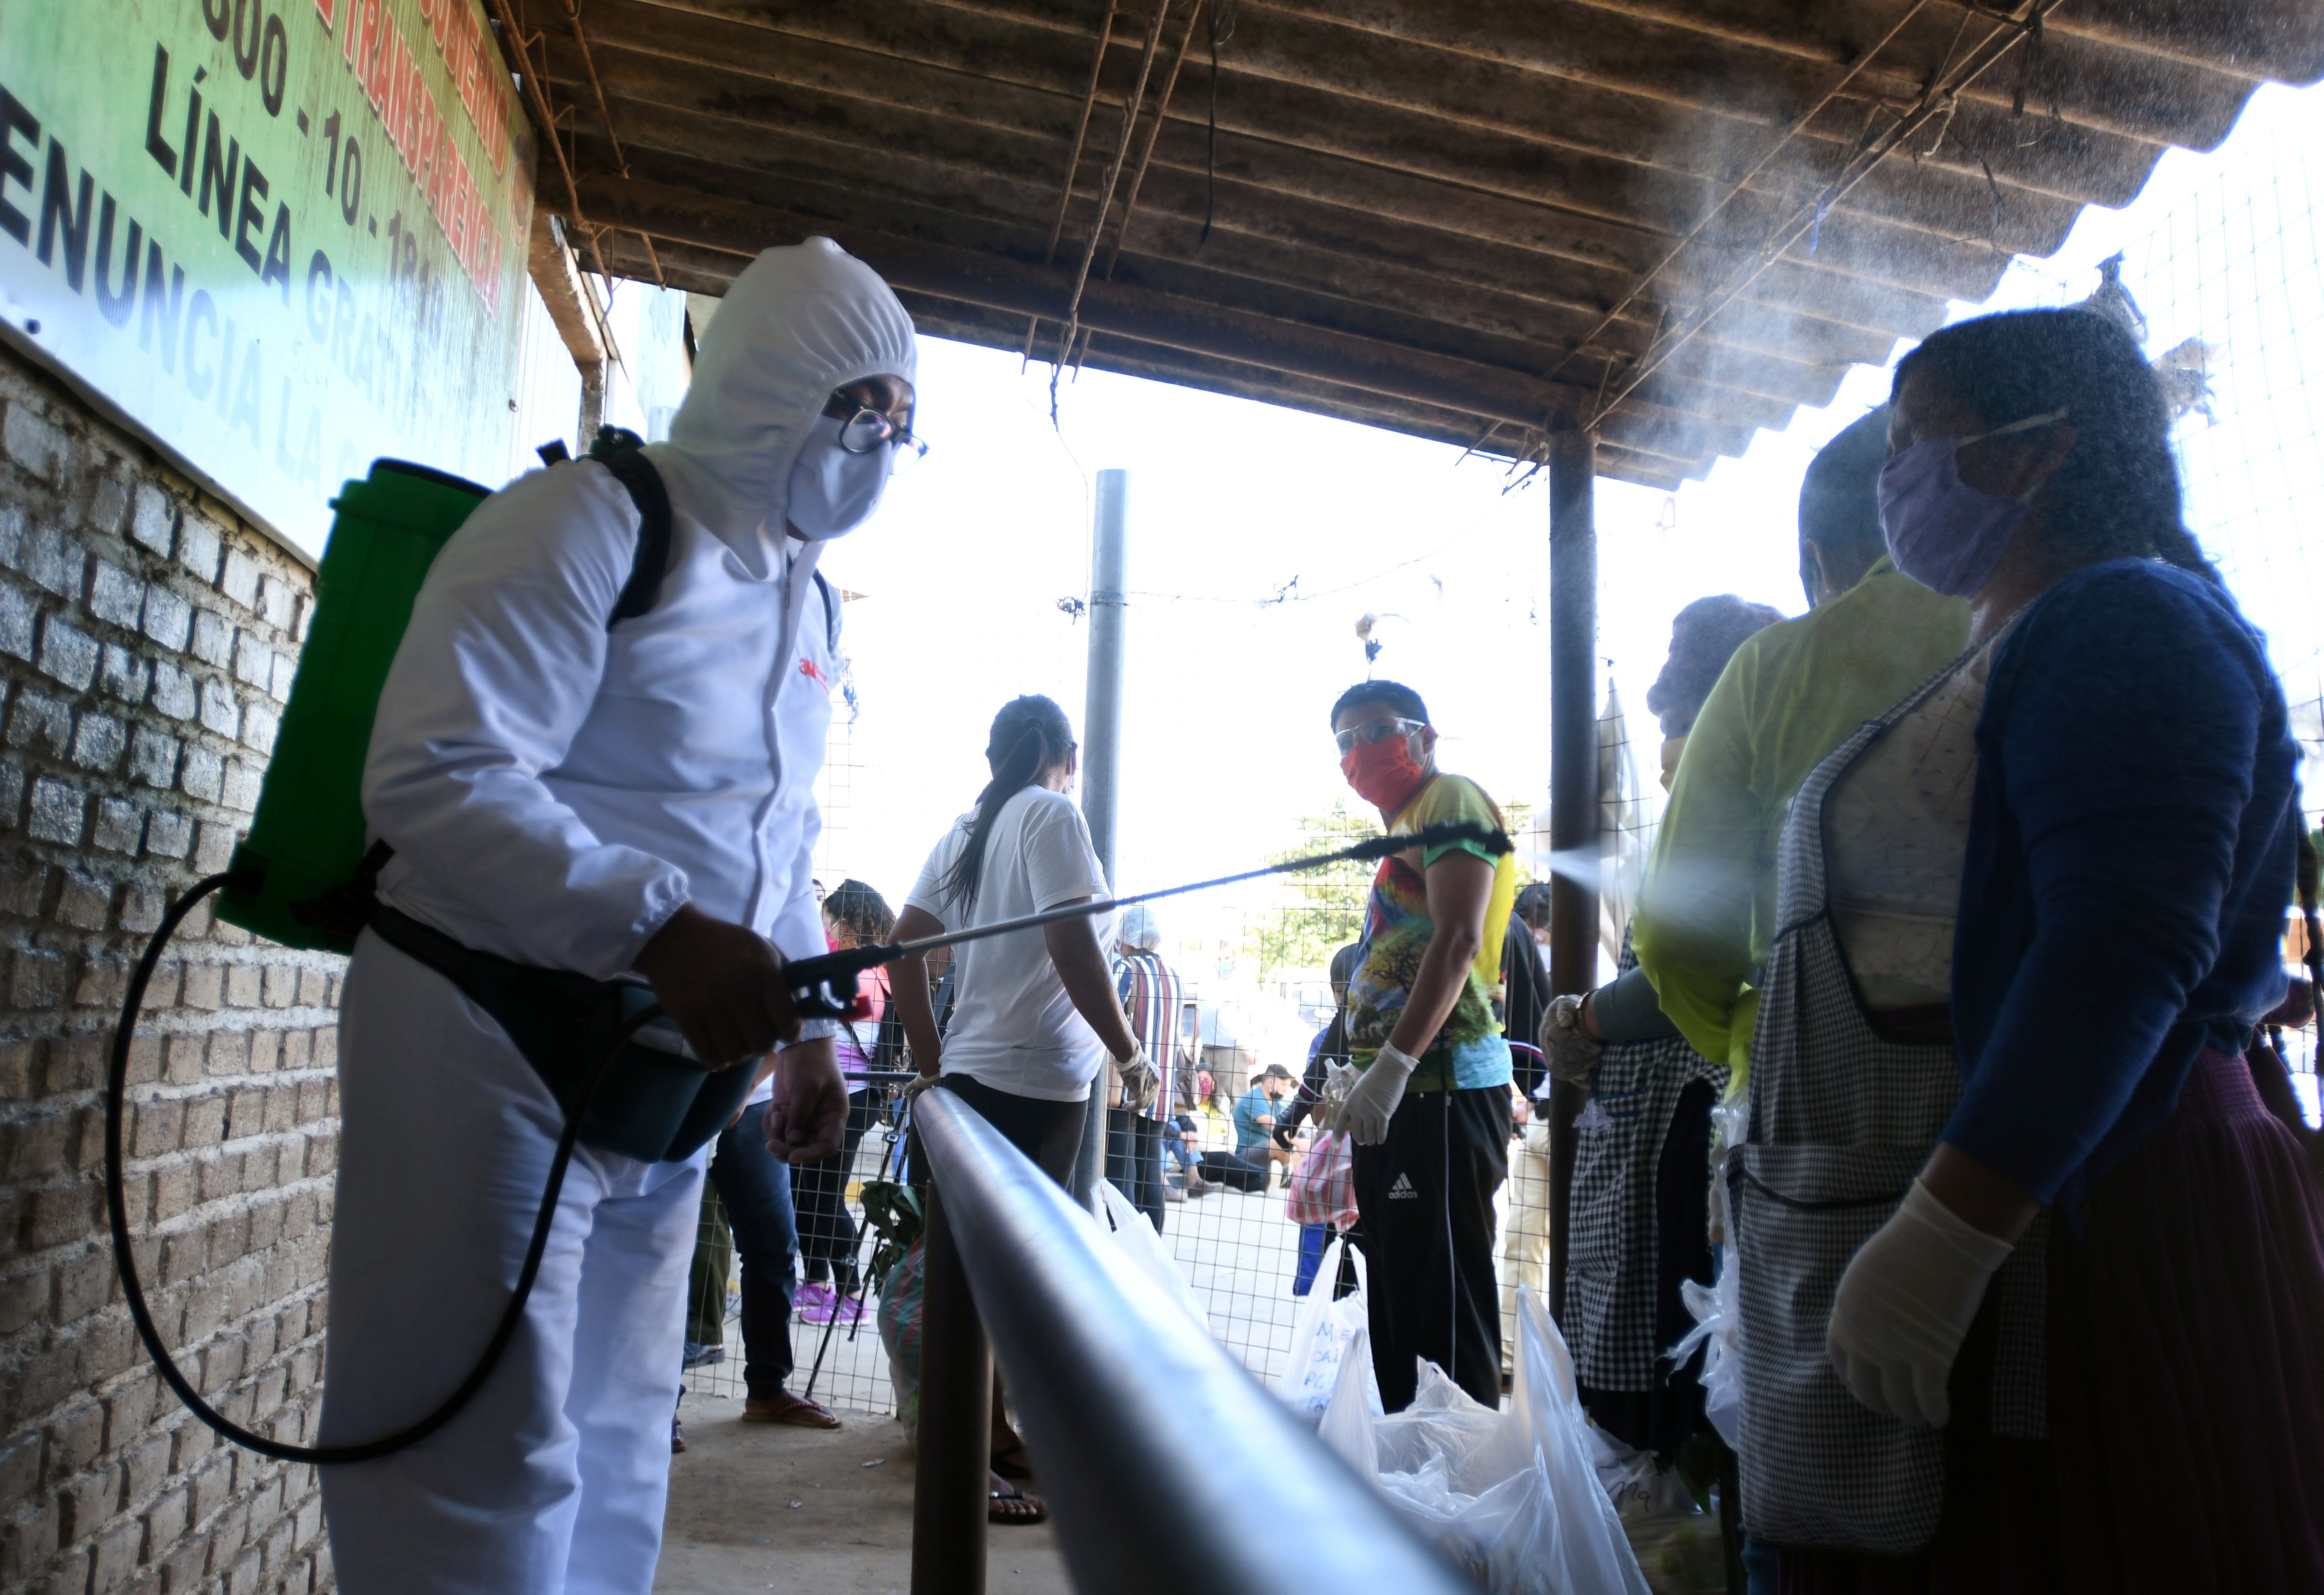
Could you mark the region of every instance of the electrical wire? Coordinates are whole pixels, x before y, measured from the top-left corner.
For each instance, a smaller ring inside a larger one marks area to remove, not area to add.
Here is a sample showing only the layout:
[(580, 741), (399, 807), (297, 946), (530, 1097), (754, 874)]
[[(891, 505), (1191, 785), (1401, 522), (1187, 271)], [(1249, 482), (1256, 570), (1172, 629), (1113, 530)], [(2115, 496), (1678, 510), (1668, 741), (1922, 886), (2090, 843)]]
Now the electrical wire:
[(1500, 509), (1498, 499), (1494, 506), (1480, 513), (1467, 525), (1434, 547), (1366, 576), (1334, 586), (1309, 591), (1295, 591), (1298, 577), (1279, 585), (1272, 594), (1259, 597), (1171, 593), (1153, 590), (1131, 589), (1127, 595), (1163, 601), (1249, 605), (1262, 609), (1317, 601), (1351, 592), (1436, 558), (1486, 527)]

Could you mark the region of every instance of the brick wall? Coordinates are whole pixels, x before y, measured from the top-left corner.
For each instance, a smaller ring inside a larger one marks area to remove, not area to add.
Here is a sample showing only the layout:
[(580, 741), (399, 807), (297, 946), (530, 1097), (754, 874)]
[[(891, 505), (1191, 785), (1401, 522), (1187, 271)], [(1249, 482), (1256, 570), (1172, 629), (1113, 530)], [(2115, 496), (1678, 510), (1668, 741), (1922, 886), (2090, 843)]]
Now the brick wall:
[[(115, 1281), (101, 1188), (104, 1065), (128, 968), (174, 890), (223, 866), (253, 807), (312, 600), (308, 571), (15, 353), (0, 348), (0, 1590), (71, 1591), (317, 1591), (333, 1587), (314, 1470), (273, 1462), (219, 1443), (161, 1385), (135, 1337)], [(132, 1072), (129, 1212), (155, 1317), (200, 1388), (231, 1417), (283, 1438), (312, 1441), (318, 1406), (325, 1272), (337, 1130), (335, 1028), (342, 961), (285, 950), (211, 920), (205, 906), (180, 933), (149, 995)]]

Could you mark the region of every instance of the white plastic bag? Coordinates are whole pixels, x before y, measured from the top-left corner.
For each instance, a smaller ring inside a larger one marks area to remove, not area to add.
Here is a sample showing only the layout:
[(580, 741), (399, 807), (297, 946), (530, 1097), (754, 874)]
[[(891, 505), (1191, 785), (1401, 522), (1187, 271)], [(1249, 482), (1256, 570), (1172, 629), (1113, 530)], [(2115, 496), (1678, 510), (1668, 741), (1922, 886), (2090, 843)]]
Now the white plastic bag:
[[(1380, 1417), (1369, 1414), (1353, 1384), (1345, 1381), (1326, 1412), (1320, 1433), (1340, 1455), (1376, 1481), (1396, 1508), (1494, 1595), (1649, 1595), (1615, 1507), (1598, 1480), (1598, 1452), (1578, 1401), (1570, 1354), (1534, 1294), (1522, 1294), (1514, 1399), (1506, 1412), (1488, 1408), (1469, 1397), (1433, 1365), (1423, 1364), (1416, 1400), (1403, 1412)], [(1360, 1336), (1347, 1355), (1362, 1358), (1367, 1348)]]
[(1210, 1328), (1204, 1311), (1150, 1221), (1110, 1181), (1100, 1181), (1104, 1215), (1114, 1243), (1141, 1271), (1150, 1277), (1207, 1332)]
[(1699, 1343), (1709, 1342), (1700, 1378), (1705, 1391), (1705, 1416), (1730, 1449), (1740, 1448), (1741, 1369), (1735, 1341), (1739, 1313), (1739, 1271), (1736, 1247), (1731, 1240), (1721, 1246), (1719, 1274), (1715, 1285), (1708, 1288), (1691, 1279), (1681, 1282), (1682, 1299), (1698, 1323), (1666, 1353), (1674, 1362), (1683, 1364)]
[[(1289, 1360), (1277, 1381), (1277, 1391), (1296, 1413), (1311, 1424), (1319, 1422), (1333, 1397), (1352, 1347), (1359, 1349), (1367, 1321), (1365, 1265), (1360, 1252), (1353, 1252), (1356, 1288), (1337, 1302), (1332, 1299), (1344, 1239), (1335, 1239), (1325, 1248), (1313, 1287), (1303, 1300), (1293, 1326)], [(1381, 1407), (1367, 1359), (1359, 1358), (1363, 1375), (1355, 1388), (1360, 1397), (1369, 1391), (1369, 1408), (1376, 1414)]]

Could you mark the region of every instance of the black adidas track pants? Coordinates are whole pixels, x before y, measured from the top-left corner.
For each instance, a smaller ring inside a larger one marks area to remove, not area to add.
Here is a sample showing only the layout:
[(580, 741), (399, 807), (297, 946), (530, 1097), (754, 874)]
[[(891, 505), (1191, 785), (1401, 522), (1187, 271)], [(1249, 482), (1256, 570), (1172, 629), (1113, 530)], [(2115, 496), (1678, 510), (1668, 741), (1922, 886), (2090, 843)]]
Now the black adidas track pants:
[(1410, 1404), (1417, 1384), (1416, 1358), (1434, 1362), (1470, 1395), (1490, 1408), (1499, 1406), (1501, 1366), (1495, 1257), (1494, 1194), (1506, 1176), (1511, 1116), (1509, 1089), (1498, 1085), (1467, 1090), (1408, 1092), (1392, 1117), (1382, 1145), (1353, 1148), (1353, 1184), (1361, 1221), (1355, 1236), (1367, 1261), (1370, 1343), (1383, 1406), (1392, 1413)]

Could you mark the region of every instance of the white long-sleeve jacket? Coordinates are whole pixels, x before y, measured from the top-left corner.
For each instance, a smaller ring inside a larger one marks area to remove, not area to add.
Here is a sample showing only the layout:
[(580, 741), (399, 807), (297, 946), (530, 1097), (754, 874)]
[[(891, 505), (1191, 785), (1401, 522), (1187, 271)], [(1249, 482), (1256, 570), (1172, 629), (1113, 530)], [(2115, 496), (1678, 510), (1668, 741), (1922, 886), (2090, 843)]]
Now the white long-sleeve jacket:
[(395, 851), (379, 882), (382, 900), (475, 949), (607, 979), (629, 970), (645, 943), (683, 902), (761, 932), (790, 958), (825, 950), (810, 876), (820, 819), (814, 798), (838, 674), (836, 594), (811, 578), (818, 546), (785, 534), (788, 479), (808, 427), (833, 389), (872, 374), (914, 375), (910, 321), (883, 282), (825, 239), (765, 253), (734, 284), (709, 331), (669, 442), (649, 449), (673, 500), (672, 555), (657, 605), (644, 616), (605, 626), (632, 567), (641, 521), (623, 487), (598, 466), (574, 462), (528, 474), (479, 506), (431, 567), (382, 696), (363, 785), (369, 826)]

